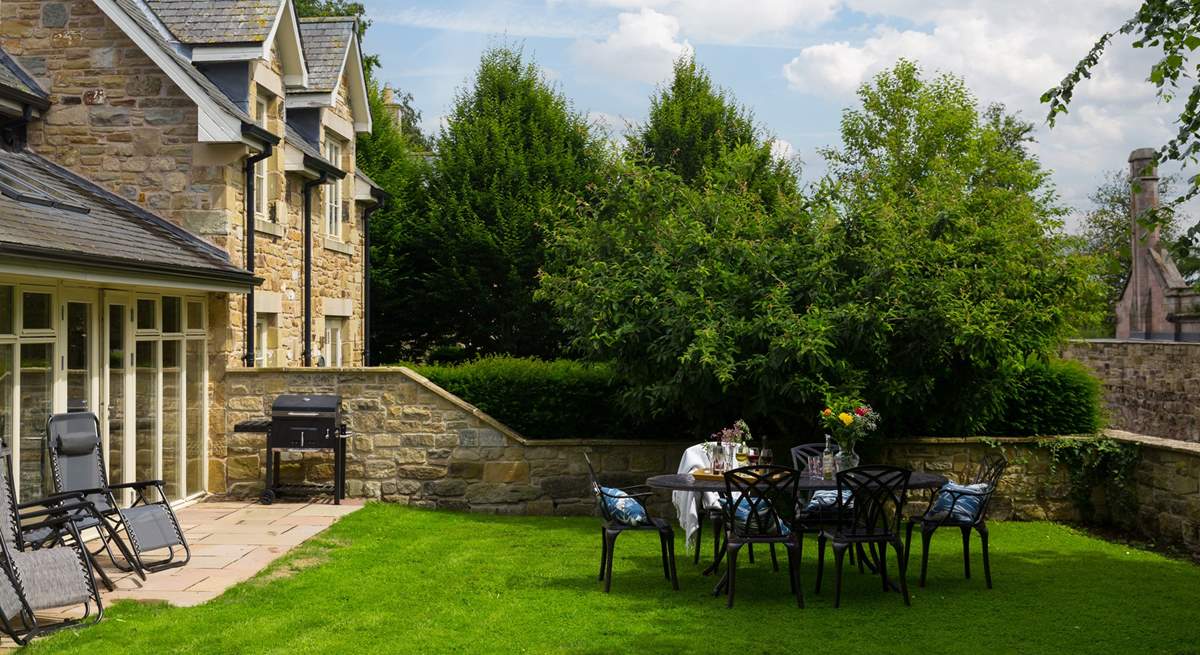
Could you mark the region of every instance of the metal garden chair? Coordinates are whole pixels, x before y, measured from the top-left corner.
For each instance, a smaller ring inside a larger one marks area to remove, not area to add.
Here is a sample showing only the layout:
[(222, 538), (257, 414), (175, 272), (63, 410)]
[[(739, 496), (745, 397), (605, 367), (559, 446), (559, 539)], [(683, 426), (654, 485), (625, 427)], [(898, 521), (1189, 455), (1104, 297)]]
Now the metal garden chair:
[[(75, 513), (76, 529), (99, 528), (100, 546), (89, 554), (95, 556), (104, 550), (118, 569), (128, 572), (133, 571), (145, 580), (145, 572), (156, 572), (185, 565), (190, 559), (190, 550), (178, 521), (168, 502), (162, 480), (149, 480), (109, 485), (101, 449), (98, 418), (93, 413), (68, 413), (51, 416), (47, 428), (47, 448), (56, 491), (84, 494), (96, 509), (95, 514)], [(130, 507), (120, 507), (112, 492), (123, 489), (133, 489), (134, 499)], [(166, 550), (148, 561), (146, 553)], [(113, 545), (120, 552), (120, 559), (113, 554)]]
[[(0, 604), (0, 629), (21, 645), (40, 635), (71, 627), (93, 624), (102, 619), (103, 604), (94, 580), (90, 561), (72, 517), (74, 513), (94, 511), (89, 503), (76, 494), (58, 495), (17, 504), (12, 479), (11, 454), (6, 444), (0, 441), (0, 453), (5, 461), (0, 468)], [(47, 622), (35, 614), (43, 610), (80, 605), (84, 606), (84, 616)]]
[[(891, 545), (897, 555), (901, 590), (906, 605), (910, 604), (906, 578), (907, 557), (904, 545), (900, 538), (900, 530), (911, 471), (891, 466), (862, 466), (839, 472), (836, 477), (838, 494), (837, 502), (838, 524), (818, 533), (818, 568), (816, 590), (819, 594), (823, 573), (826, 542), (831, 542), (835, 556), (835, 608), (840, 606), (844, 554), (852, 546), (859, 547), (865, 544), (879, 547), (876, 560), (884, 591), (890, 590), (887, 568), (887, 546)], [(854, 498), (853, 505), (848, 507), (841, 501), (848, 494)], [(860, 549), (859, 556), (861, 561), (863, 554)]]
[[(617, 537), (625, 531), (657, 531), (660, 541), (664, 576), (670, 581), (674, 590), (679, 590), (675, 562), (674, 531), (669, 522), (664, 519), (650, 516), (645, 508), (645, 500), (654, 492), (648, 487), (641, 485), (620, 491), (620, 495), (600, 484), (589, 457), (585, 452), (584, 457), (588, 467), (590, 480), (604, 523), (601, 527), (602, 543), (602, 554), (598, 579), (604, 582), (604, 593), (610, 592), (612, 579), (613, 553)], [(646, 513), (646, 523), (631, 524), (617, 516), (610, 506), (610, 500), (619, 501), (625, 499), (633, 499)]]
[(728, 598), (727, 607), (733, 607), (736, 582), (737, 556), (743, 546), (759, 543), (784, 545), (787, 551), (790, 587), (800, 608), (804, 606), (799, 569), (802, 553), (802, 532), (794, 528), (798, 478), (798, 472), (788, 467), (756, 465), (725, 472), (726, 493), (723, 504), (727, 565), (726, 579), (722, 583), (726, 588)]
[(969, 483), (964, 486), (944, 486), (932, 495), (928, 506), (922, 514), (909, 520), (906, 530), (906, 552), (910, 550), (914, 526), (919, 524), (921, 528), (922, 546), (921, 570), (919, 586), (925, 587), (930, 542), (933, 534), (940, 526), (957, 527), (961, 531), (964, 569), (965, 578), (970, 579), (970, 535), (972, 529), (976, 530), (980, 537), (986, 587), (992, 589), (986, 516), (990, 501), (1008, 465), (1007, 459), (1000, 455), (984, 456), (977, 465)]

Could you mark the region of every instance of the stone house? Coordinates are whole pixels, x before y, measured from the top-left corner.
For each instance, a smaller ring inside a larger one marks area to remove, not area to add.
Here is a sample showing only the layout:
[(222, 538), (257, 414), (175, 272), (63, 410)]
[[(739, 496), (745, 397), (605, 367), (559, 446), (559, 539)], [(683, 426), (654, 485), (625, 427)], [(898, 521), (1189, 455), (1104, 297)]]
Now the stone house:
[(226, 489), (224, 437), (209, 439), (210, 419), (221, 407), (226, 369), (247, 367), (360, 366), (365, 362), (365, 235), (370, 213), (385, 197), (377, 186), (356, 169), (355, 136), (372, 128), (357, 30), (354, 18), (299, 19), (291, 0), (6, 0), (0, 4), (0, 415), (0, 432), (20, 462), (20, 495), (37, 494), (44, 480), (39, 456), (46, 414), (79, 407), (97, 411), (114, 479), (163, 478), (176, 499)]

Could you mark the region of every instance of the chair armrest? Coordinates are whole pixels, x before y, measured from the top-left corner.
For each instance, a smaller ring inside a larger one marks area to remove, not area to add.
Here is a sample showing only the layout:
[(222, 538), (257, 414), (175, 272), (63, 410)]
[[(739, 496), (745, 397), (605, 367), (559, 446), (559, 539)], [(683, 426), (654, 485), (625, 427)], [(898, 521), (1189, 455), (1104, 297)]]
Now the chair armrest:
[(113, 484), (108, 487), (109, 490), (123, 489), (127, 488), (134, 489), (141, 489), (153, 486), (163, 487), (164, 483), (163, 480), (145, 480), (141, 481)]
[(86, 495), (83, 491), (66, 492), (53, 494), (40, 498), (17, 504), (16, 507), (19, 510), (33, 507), (57, 505), (67, 500), (83, 501)]
[[(64, 515), (65, 513), (81, 509), (85, 509), (93, 513), (96, 511), (94, 506), (91, 502), (85, 501), (74, 503), (69, 503), (42, 510), (20, 514), (19, 517), (22, 521), (27, 519), (45, 516), (57, 516), (62, 515), (63, 519), (69, 520), (72, 518)], [(42, 521), (33, 525), (22, 528), (22, 531), (43, 526), (51, 521)]]

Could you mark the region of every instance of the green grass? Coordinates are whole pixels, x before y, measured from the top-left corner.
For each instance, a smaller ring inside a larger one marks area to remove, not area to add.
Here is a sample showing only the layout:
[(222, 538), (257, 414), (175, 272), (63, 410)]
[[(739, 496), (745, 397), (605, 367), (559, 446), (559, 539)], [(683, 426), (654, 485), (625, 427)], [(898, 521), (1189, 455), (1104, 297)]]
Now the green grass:
[(731, 611), (709, 593), (713, 582), (679, 552), (680, 592), (673, 592), (662, 576), (654, 534), (625, 534), (618, 543), (612, 594), (603, 594), (598, 583), (599, 533), (595, 518), (494, 517), (425, 511), (374, 503), (346, 518), (259, 575), (204, 606), (183, 609), (123, 602), (113, 605), (99, 627), (63, 633), (33, 644), (35, 653), (220, 653), (637, 652), (756, 653), (789, 651), (823, 653), (1200, 653), (1200, 567), (1098, 540), (1062, 526), (1044, 523), (997, 523), (992, 528), (994, 590), (987, 590), (981, 577), (963, 580), (958, 531), (935, 536), (928, 587), (913, 589), (912, 607), (906, 609), (897, 593), (882, 594), (876, 577), (849, 572), (841, 609), (833, 609), (831, 589), (814, 596), (815, 542), (807, 540), (802, 572), (808, 609), (796, 609), (783, 574), (772, 574), (766, 557), (740, 567), (737, 606)]

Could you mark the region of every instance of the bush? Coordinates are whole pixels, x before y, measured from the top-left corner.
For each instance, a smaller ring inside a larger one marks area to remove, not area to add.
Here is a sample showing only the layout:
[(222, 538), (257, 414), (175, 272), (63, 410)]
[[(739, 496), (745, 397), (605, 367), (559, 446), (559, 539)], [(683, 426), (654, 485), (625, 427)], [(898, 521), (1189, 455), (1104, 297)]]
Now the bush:
[(1008, 399), (1005, 414), (993, 431), (996, 435), (1044, 435), (1093, 434), (1103, 427), (1099, 381), (1079, 362), (1060, 360), (1034, 362), (1012, 377), (1007, 390)]
[(488, 357), (466, 363), (453, 365), (415, 365), (415, 370), (443, 388), (469, 402), (529, 438), (660, 438), (665, 436), (662, 423), (629, 418), (619, 403), (624, 387), (609, 365), (563, 360), (548, 361), (506, 357)]

